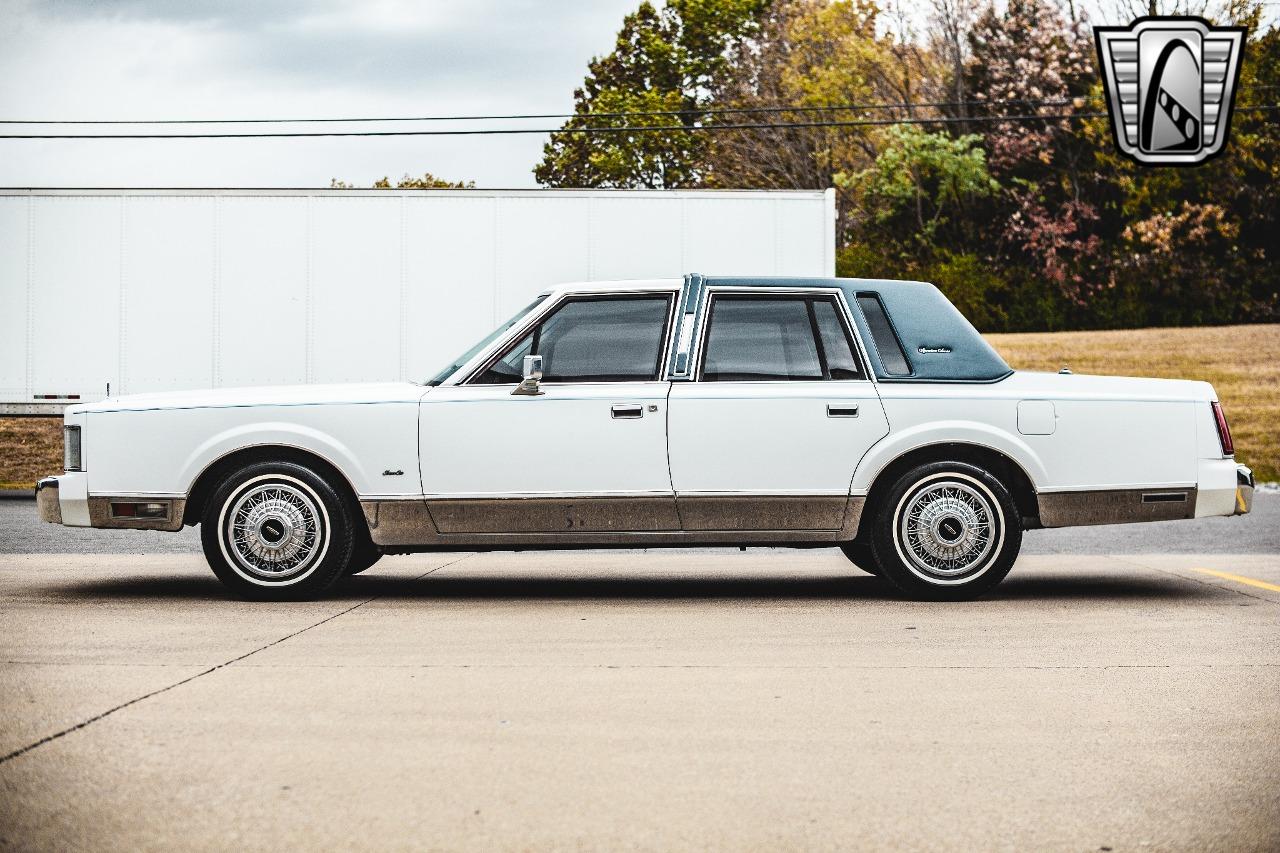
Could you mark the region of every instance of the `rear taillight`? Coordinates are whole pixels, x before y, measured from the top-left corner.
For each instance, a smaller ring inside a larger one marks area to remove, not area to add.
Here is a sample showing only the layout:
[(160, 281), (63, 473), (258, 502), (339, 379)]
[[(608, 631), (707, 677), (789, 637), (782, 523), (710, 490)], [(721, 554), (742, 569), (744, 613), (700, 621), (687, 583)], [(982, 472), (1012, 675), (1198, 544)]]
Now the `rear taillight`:
[(1220, 403), (1216, 400), (1211, 403), (1221, 448), (1224, 456), (1230, 456), (1234, 455), (1234, 446), (1229, 427)]

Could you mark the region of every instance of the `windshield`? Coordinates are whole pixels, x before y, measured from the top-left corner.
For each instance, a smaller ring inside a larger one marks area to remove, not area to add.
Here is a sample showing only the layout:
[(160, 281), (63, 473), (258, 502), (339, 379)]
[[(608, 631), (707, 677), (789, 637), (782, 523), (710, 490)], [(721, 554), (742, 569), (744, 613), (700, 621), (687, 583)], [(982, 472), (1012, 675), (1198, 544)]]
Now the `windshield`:
[(550, 294), (543, 293), (492, 332), (477, 343), (427, 382), (427, 386), (438, 386), (445, 380), (533, 310)]

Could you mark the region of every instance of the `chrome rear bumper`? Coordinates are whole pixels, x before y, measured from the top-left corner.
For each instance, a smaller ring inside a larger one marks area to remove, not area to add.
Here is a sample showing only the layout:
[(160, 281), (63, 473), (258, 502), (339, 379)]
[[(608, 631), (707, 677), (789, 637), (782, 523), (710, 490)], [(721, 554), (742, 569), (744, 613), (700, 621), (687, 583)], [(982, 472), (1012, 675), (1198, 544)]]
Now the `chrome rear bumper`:
[(38, 517), (43, 522), (63, 524), (61, 509), (58, 477), (48, 477), (40, 480), (36, 485), (35, 489)]
[(1242, 465), (1237, 465), (1236, 508), (1232, 515), (1243, 515), (1251, 511), (1255, 487), (1254, 475), (1249, 467)]

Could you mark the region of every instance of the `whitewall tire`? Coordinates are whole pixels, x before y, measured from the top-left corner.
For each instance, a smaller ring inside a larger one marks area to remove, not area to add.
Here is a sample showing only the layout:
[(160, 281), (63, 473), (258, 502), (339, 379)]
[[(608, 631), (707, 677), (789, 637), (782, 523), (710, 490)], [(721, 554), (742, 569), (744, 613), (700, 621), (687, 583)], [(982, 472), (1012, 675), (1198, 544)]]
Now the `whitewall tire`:
[(884, 577), (912, 598), (953, 600), (973, 598), (989, 591), (1007, 575), (1018, 555), (1022, 536), (1020, 514), (1007, 488), (994, 475), (975, 465), (956, 461), (924, 464), (901, 475), (877, 501), (872, 520), (871, 551)]
[(284, 600), (313, 598), (324, 593), (344, 574), (350, 562), (354, 545), (353, 522), (348, 504), (324, 478), (297, 463), (263, 462), (249, 465), (224, 477), (204, 509), (201, 536), (205, 555), (216, 576), (235, 593), (244, 598)]

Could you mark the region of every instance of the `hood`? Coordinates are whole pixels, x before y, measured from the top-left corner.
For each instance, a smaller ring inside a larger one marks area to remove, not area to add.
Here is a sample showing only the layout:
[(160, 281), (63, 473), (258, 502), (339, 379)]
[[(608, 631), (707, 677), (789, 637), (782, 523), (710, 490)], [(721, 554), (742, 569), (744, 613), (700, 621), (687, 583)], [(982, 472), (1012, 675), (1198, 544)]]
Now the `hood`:
[(109, 412), (209, 408), (331, 405), (350, 404), (354, 405), (389, 402), (411, 403), (419, 400), (431, 389), (408, 382), (366, 383), (247, 387), (149, 393), (114, 397), (97, 402), (69, 407), (67, 413), (104, 413)]

